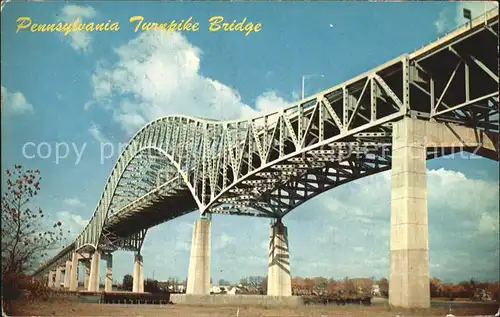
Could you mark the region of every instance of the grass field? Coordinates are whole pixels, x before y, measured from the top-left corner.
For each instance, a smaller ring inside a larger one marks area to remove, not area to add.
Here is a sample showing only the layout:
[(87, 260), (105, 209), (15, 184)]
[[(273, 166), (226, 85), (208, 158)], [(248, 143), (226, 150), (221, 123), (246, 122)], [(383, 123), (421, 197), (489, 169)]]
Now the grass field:
[[(397, 310), (390, 310), (386, 307), (380, 306), (363, 307), (359, 306), (339, 306), (309, 305), (297, 308), (280, 308), (219, 306), (149, 305), (124, 305), (102, 304), (90, 304), (80, 303), (70, 299), (51, 300), (31, 302), (23, 301), (13, 302), (9, 316), (127, 316), (168, 316), (191, 317), (205, 317), (209, 316), (220, 317), (319, 317), (334, 317), (347, 316), (351, 317), (372, 316), (379, 317), (410, 316), (446, 316), (448, 310), (444, 308), (435, 308), (424, 310), (411, 311)], [(487, 307), (475, 308), (462, 308), (451, 311), (456, 316), (494, 315), (498, 309), (495, 304)]]

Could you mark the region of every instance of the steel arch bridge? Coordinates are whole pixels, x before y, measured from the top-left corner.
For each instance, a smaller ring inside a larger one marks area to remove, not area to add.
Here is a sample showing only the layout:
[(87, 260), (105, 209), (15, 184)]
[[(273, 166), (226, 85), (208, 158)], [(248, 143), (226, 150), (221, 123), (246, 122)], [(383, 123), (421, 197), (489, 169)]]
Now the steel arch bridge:
[(362, 177), (391, 169), (392, 124), (406, 116), (419, 120), (432, 121), (448, 125), (450, 129), (471, 128), (475, 130), (475, 140), (462, 140), (457, 146), (444, 149), (428, 148), (427, 159), (451, 153), (459, 148), (498, 161), (498, 8), (480, 18), (409, 54), (405, 54), (345, 82), (302, 100), (287, 108), (246, 120), (220, 121), (184, 116), (166, 116), (148, 123), (133, 136), (114, 165), (92, 217), (77, 239), (39, 269), (35, 274), (41, 273), (70, 259), (72, 252), (99, 249), (110, 251), (140, 249), (148, 228), (196, 210), (203, 214), (222, 214), (280, 218), (304, 202), (330, 189)]

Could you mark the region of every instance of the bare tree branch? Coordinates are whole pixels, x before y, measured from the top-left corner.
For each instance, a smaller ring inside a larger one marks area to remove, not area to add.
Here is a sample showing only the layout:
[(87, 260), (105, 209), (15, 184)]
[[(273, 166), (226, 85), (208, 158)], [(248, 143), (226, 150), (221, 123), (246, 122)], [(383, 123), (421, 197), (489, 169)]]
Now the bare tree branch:
[(64, 239), (61, 222), (57, 221), (51, 228), (44, 227), (44, 213), (41, 208), (31, 209), (29, 205), (33, 197), (38, 195), (41, 179), (39, 170), (25, 170), (19, 165), (15, 165), (13, 169), (6, 169), (6, 182), (2, 188), (2, 197), (1, 201), (2, 213), (2, 275), (11, 274), (25, 274), (29, 272), (46, 257), (48, 252), (58, 247)]

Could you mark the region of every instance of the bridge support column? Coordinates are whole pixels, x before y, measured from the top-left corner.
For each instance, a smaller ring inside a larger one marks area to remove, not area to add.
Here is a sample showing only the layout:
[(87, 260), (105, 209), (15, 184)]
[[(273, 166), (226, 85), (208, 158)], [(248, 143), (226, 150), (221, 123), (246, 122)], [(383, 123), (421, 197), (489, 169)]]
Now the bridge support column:
[(112, 290), (112, 254), (110, 253), (108, 254), (104, 254), (102, 258), (106, 261), (105, 283), (105, 291), (107, 292), (111, 292)]
[(425, 140), (427, 136), (426, 126), (427, 122), (405, 118), (393, 125), (392, 164), (392, 178), (390, 244), (389, 304), (394, 307), (411, 308), (430, 308), (429, 272), (428, 255), (428, 222), (427, 199), (426, 148)]
[(288, 240), (287, 226), (286, 228), (279, 218), (276, 223), (271, 226), (270, 234), (269, 251), (268, 274), (267, 296), (292, 296), (291, 278), (290, 271)]
[(64, 285), (64, 288), (67, 289), (71, 288), (70, 287), (70, 279), (72, 268), (72, 262), (70, 261), (66, 261), (65, 264)]
[(55, 272), (54, 270), (50, 270), (48, 274), (48, 286), (49, 288), (53, 288), (55, 284), (54, 282), (55, 276)]
[(144, 287), (143, 266), (143, 259), (142, 255), (138, 254), (136, 254), (134, 258), (133, 282), (133, 292), (138, 292), (140, 293), (144, 292)]
[(84, 289), (88, 289), (89, 285), (90, 276), (91, 264), (91, 260), (85, 258), (82, 262), (83, 262), (84, 268)]
[(78, 273), (79, 259), (79, 255), (77, 252), (73, 252), (72, 257), (70, 275), (69, 273), (70, 278), (69, 285), (69, 291), (77, 291), (78, 285)]
[(58, 289), (59, 289), (61, 284), (62, 278), (62, 271), (64, 270), (63, 267), (59, 267), (61, 266), (57, 267), (55, 275), (55, 280), (54, 287)]
[(91, 263), (89, 280), (88, 287), (88, 291), (95, 292), (99, 291), (100, 277), (100, 265), (101, 255), (100, 251), (96, 250), (93, 254), (92, 256)]
[(194, 224), (190, 257), (186, 294), (198, 294), (205, 295), (210, 294), (210, 242), (210, 219), (200, 218)]

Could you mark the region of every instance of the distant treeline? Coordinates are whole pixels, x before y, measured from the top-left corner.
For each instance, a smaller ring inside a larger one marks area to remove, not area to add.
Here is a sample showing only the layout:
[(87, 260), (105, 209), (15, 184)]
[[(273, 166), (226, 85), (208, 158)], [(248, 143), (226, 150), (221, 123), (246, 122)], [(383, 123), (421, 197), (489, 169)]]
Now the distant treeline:
[[(292, 277), (292, 294), (301, 296), (316, 295), (349, 296), (360, 295), (387, 297), (389, 289), (389, 281), (385, 278), (378, 279), (372, 278), (346, 278), (338, 280), (321, 277)], [(431, 297), (436, 297), (452, 299), (459, 298), (464, 298), (476, 300), (495, 300), (500, 301), (500, 282), (483, 282), (472, 279), (456, 283), (443, 283), (437, 278), (431, 278), (429, 284)], [(241, 279), (238, 283), (231, 283), (223, 279), (218, 280), (218, 286), (241, 286), (240, 292), (260, 294), (266, 294), (267, 290), (267, 277), (259, 276), (250, 276)], [(176, 279), (172, 279), (165, 282), (159, 282), (155, 280), (147, 279), (145, 282), (145, 291), (154, 293), (159, 292), (166, 292), (169, 285), (185, 285), (187, 281), (180, 281)], [(132, 275), (126, 275), (120, 288), (127, 290), (132, 290)]]

